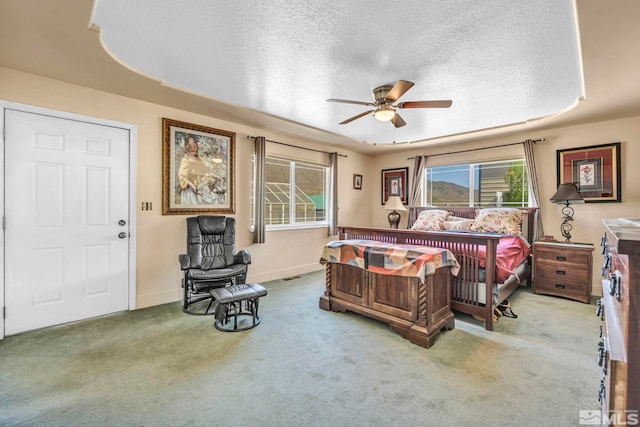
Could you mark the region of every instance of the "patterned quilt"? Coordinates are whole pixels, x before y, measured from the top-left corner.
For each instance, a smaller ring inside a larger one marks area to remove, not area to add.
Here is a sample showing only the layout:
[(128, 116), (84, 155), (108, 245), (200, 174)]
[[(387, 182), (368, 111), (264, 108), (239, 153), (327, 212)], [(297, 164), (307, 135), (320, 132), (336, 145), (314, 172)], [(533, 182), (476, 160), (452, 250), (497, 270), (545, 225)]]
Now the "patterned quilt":
[(404, 244), (395, 244), (369, 240), (337, 240), (326, 243), (319, 263), (339, 263), (352, 265), (378, 274), (418, 277), (423, 283), (426, 276), (436, 273), (436, 269), (450, 266), (452, 274), (457, 275), (460, 268), (459, 263), (451, 252), (446, 249)]

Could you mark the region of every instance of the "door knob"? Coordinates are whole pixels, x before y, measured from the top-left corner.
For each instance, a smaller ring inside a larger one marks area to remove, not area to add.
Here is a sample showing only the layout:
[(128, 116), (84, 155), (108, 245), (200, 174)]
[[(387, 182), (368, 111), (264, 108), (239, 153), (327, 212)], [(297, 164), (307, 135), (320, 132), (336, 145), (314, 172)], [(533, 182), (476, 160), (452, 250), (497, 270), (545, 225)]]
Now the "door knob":
[(121, 239), (125, 239), (127, 237), (127, 233), (124, 232), (120, 232), (118, 235), (119, 238)]
[(118, 225), (123, 226), (127, 225), (126, 224), (126, 221), (122, 219), (118, 221)]

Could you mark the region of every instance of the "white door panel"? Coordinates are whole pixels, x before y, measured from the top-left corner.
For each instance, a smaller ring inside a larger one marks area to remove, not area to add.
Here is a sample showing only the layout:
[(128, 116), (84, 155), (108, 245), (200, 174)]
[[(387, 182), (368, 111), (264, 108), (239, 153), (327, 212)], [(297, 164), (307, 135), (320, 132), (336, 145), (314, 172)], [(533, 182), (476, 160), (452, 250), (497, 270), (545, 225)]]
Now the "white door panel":
[(5, 213), (6, 219), (5, 242), (5, 302), (6, 308), (5, 333), (9, 335), (43, 327), (125, 310), (129, 307), (128, 237), (129, 233), (129, 130), (13, 110), (5, 110), (6, 139), (5, 144)]

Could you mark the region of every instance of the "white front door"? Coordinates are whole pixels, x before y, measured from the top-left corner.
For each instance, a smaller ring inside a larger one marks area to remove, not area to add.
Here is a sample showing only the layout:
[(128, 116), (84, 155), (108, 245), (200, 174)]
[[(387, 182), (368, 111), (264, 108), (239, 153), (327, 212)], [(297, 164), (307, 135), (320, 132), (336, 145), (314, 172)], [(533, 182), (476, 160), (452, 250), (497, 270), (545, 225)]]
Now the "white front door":
[(5, 334), (9, 335), (35, 329), (125, 310), (129, 308), (129, 130), (40, 114), (6, 109), (5, 114), (5, 307)]

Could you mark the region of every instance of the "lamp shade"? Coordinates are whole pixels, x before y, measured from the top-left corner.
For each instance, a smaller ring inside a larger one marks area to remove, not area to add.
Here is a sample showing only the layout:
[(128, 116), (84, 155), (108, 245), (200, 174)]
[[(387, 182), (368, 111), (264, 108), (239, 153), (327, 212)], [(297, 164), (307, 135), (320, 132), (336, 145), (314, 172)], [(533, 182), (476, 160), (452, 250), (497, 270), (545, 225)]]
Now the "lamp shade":
[(393, 210), (406, 211), (406, 209), (403, 204), (400, 196), (391, 196), (386, 200), (388, 201), (384, 204), (383, 209), (388, 210)]
[(567, 204), (585, 203), (584, 199), (583, 199), (574, 183), (565, 183), (559, 185), (556, 192), (550, 199), (551, 202), (558, 203)]

